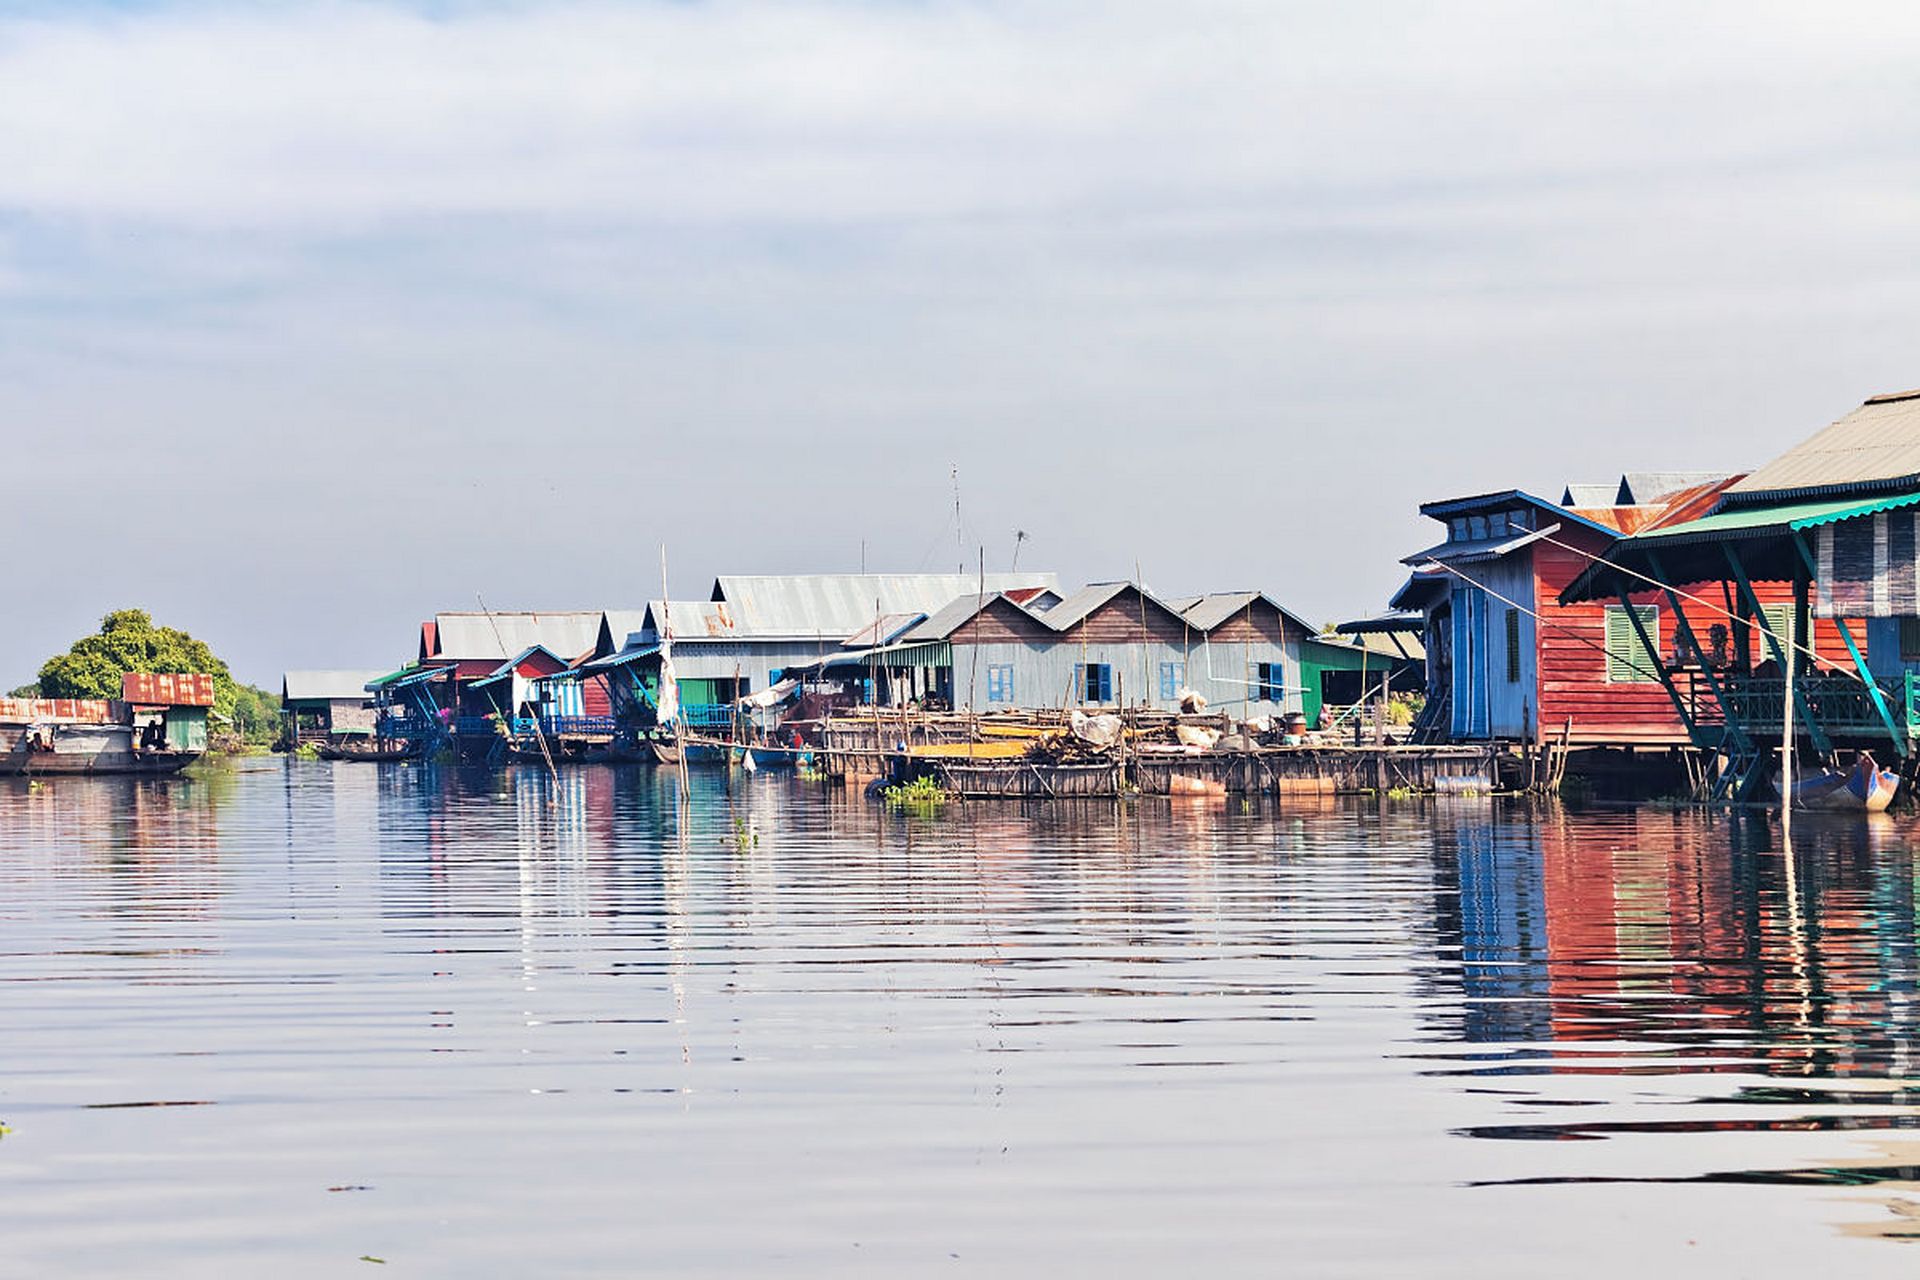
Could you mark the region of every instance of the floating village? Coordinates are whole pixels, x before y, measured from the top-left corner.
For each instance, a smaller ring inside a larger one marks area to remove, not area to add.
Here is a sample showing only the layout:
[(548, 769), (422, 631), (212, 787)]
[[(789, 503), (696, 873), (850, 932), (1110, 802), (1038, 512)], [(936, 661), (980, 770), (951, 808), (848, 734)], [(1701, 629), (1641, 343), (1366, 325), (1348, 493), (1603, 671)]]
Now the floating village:
[[(1630, 472), (1545, 496), (1510, 488), (1425, 502), (1434, 542), (1405, 556), (1406, 580), (1384, 607), (1324, 628), (1261, 589), (1168, 597), (1135, 580), (1068, 586), (1053, 572), (719, 576), (702, 598), (557, 612), (441, 612), (421, 622), (403, 663), (387, 670), (290, 670), (283, 678), (284, 748), (372, 764), (433, 760), (553, 769), (620, 761), (751, 770), (789, 766), (842, 785), (931, 787), (961, 797), (1582, 791), (1599, 797), (1883, 809), (1915, 784), (1920, 700), (1920, 391), (1875, 396), (1780, 456), (1745, 472)], [(211, 690), (204, 680), (129, 676), (121, 701), (0, 700), (0, 773), (172, 772), (204, 751)]]

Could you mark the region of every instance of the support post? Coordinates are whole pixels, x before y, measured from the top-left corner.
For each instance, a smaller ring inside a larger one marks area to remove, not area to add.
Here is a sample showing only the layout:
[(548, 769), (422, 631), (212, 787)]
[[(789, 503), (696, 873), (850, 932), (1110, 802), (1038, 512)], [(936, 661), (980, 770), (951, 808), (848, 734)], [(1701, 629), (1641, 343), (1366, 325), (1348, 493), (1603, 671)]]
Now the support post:
[[(1864, 684), (1897, 752), (1904, 758), (1912, 753), (1903, 728), (1896, 723), (1882, 691), (1869, 669), (1845, 619), (1835, 615), (1834, 623), (1854, 663), (1856, 672)], [(1793, 530), (1792, 537), (1797, 551), (1808, 572), (1809, 581), (1817, 580), (1817, 562), (1799, 530)], [(1810, 625), (1807, 634), (1812, 635)]]
[[(1744, 601), (1752, 607), (1755, 623), (1765, 637), (1770, 651), (1784, 673), (1788, 670), (1787, 659), (1779, 638), (1766, 624), (1764, 611), (1741, 563), (1731, 544), (1722, 543), (1723, 551), (1734, 573)], [(1823, 754), (1831, 751), (1831, 744), (1805, 700), (1803, 691), (1789, 679), (1786, 683), (1817, 750)]]
[(1732, 734), (1736, 744), (1744, 747), (1750, 745), (1745, 729), (1731, 713), (1731, 709), (1717, 674), (1707, 661), (1705, 651), (1692, 627), (1679, 598), (1656, 554), (1649, 553), (1648, 563), (1655, 575), (1661, 579), (1666, 597), (1674, 613), (1676, 627), (1699, 660), (1712, 694), (1722, 710), (1726, 731)]

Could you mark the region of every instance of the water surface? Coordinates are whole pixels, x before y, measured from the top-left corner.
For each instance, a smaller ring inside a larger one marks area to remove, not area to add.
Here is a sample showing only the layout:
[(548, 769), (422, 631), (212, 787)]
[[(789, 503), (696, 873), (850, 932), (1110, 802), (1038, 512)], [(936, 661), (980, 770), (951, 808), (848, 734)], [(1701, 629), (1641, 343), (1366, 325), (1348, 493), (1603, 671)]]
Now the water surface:
[(1896, 820), (1797, 821), (1791, 858), (1765, 816), (1568, 811), (1476, 800), (1312, 805), (1202, 801), (954, 807), (929, 820), (779, 776), (698, 775), (682, 821), (669, 775), (642, 768), (510, 773), (262, 760), (200, 779), (0, 783), (0, 1273), (27, 1276), (448, 1276), (1268, 1276), (1777, 1275), (1818, 1268), (1903, 1277), (1920, 1265), (1920, 1082), (1913, 829)]

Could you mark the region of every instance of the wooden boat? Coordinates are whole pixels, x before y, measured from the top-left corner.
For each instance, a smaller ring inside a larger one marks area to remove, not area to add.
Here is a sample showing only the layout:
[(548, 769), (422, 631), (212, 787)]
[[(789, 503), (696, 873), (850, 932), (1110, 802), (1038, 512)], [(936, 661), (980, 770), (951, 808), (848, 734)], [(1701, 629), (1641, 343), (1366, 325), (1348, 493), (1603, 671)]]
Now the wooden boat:
[(1852, 770), (1847, 772), (1830, 771), (1798, 781), (1792, 786), (1793, 805), (1800, 809), (1866, 812), (1883, 812), (1889, 807), (1897, 790), (1900, 775), (1893, 771), (1880, 769), (1870, 753), (1861, 751)]
[(23, 776), (27, 777), (121, 775), (166, 776), (178, 773), (199, 758), (200, 752), (134, 750), (126, 752), (106, 751), (88, 753), (76, 752), (11, 752), (0, 756), (0, 776)]
[(16, 734), (10, 726), (0, 739), (0, 776), (45, 776), (123, 774), (161, 776), (177, 773), (199, 758), (202, 752), (146, 745), (134, 726), (114, 723), (54, 723), (25, 727)]

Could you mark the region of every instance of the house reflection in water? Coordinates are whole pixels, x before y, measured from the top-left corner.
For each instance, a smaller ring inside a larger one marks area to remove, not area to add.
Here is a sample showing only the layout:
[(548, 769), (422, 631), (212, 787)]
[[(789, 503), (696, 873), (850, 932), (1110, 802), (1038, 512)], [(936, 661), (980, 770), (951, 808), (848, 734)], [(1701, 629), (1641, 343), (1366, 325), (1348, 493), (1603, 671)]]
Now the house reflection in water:
[[(1501, 818), (1490, 813), (1437, 832), (1437, 940), (1443, 961), (1457, 946), (1459, 1015), (1437, 1028), (1469, 1042), (1512, 1046), (1517, 1070), (1569, 1072), (1666, 1071), (1679, 1058), (1689, 1071), (1751, 1072), (1762, 1061), (1769, 1072), (1818, 1076), (1905, 1074), (1918, 1066), (1915, 859), (1893, 822), (1797, 822), (1791, 868), (1765, 815), (1642, 811), (1611, 817)], [(1541, 1056), (1543, 1042), (1566, 1050)]]

